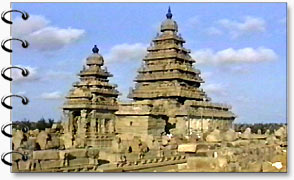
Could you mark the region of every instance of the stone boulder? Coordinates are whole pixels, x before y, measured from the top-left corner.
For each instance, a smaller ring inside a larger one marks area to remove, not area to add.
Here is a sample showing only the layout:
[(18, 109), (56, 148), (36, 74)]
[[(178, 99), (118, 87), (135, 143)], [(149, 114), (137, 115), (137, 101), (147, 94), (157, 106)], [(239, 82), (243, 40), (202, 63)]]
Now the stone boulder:
[(221, 142), (222, 140), (222, 138), (219, 130), (217, 129), (216, 129), (211, 132), (211, 133), (207, 135), (206, 140), (208, 142)]
[(230, 141), (228, 142), (235, 141), (238, 137), (238, 136), (236, 132), (232, 129), (230, 129), (226, 131), (223, 136), (223, 140), (226, 141)]
[(240, 134), (240, 137), (243, 139), (251, 139), (252, 138), (251, 129), (249, 128), (245, 128), (247, 129), (243, 132), (245, 133)]
[(287, 132), (285, 127), (283, 127), (285, 126), (281, 127), (277, 130), (274, 132), (274, 134), (277, 138), (282, 139), (283, 139), (287, 136)]

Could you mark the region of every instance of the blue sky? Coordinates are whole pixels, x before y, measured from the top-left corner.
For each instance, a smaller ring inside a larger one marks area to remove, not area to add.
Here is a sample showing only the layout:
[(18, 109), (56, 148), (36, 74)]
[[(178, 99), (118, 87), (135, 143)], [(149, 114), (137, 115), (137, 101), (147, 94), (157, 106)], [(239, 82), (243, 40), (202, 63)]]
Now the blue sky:
[(264, 123), (271, 122), (286, 123), (286, 87), (287, 83), (286, 69), (287, 65), (286, 52), (286, 3), (281, 3), (13, 3), (13, 9), (25, 10), (31, 15), (28, 21), (22, 21), (17, 13), (13, 15), (14, 23), (12, 27), (13, 36), (28, 40), (30, 44), (29, 49), (22, 49), (17, 42), (13, 43), (14, 52), (12, 58), (13, 65), (20, 65), (28, 68), (31, 72), (29, 77), (22, 78), (17, 71), (12, 71), (15, 80), (12, 84), (13, 93), (25, 95), (31, 100), (28, 106), (22, 106), (17, 99), (13, 99), (14, 108), (12, 115), (13, 120), (21, 120), (25, 118), (34, 121), (38, 120), (42, 117), (59, 120), (61, 116), (61, 107), (64, 101), (64, 97), (71, 87), (72, 83), (78, 80), (76, 74), (81, 70), (87, 56), (91, 55), (91, 50), (94, 44), (98, 46), (108, 69), (114, 76), (110, 81), (118, 85), (118, 89), (123, 95), (119, 98), (125, 101), (130, 87), (134, 86), (133, 81), (136, 75), (136, 71), (140, 66), (142, 59), (146, 53), (146, 49), (159, 30), (160, 23), (164, 20), (168, 5), (172, 8), (173, 18), (179, 24), (179, 32), (186, 41), (185, 47), (192, 50), (191, 54), (196, 60), (196, 68), (201, 70), (203, 79), (207, 82), (202, 86), (213, 102), (230, 104), (234, 113), (238, 115), (236, 122), (251, 123), (260, 122)]

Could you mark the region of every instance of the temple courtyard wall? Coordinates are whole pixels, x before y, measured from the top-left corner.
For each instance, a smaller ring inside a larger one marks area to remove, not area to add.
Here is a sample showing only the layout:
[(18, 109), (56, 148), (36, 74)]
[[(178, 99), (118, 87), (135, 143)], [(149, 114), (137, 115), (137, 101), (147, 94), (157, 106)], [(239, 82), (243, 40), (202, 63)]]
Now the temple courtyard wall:
[(12, 154), (13, 163), (12, 172), (114, 172), (201, 172), (287, 172), (287, 135), (286, 127), (282, 127), (273, 133), (257, 134), (252, 133), (249, 128), (242, 132), (236, 132), (231, 129), (223, 132), (216, 129), (212, 131), (198, 135), (193, 135), (189, 137), (176, 137), (162, 136), (158, 138), (148, 135), (140, 137), (128, 134), (116, 135), (113, 139), (108, 147), (93, 147), (64, 149), (62, 142), (58, 137), (59, 133), (52, 129), (48, 129), (45, 131), (30, 131), (27, 135), (19, 131), (14, 131), (13, 141), (14, 145), (14, 151), (20, 152), (25, 154), (29, 157), (27, 161), (23, 161), (19, 154)]

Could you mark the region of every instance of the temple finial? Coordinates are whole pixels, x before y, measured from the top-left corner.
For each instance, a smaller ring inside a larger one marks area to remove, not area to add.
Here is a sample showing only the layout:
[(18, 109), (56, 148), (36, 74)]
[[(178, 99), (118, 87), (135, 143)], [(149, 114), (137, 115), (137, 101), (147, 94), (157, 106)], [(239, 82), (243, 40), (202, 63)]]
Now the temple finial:
[(97, 45), (94, 45), (94, 48), (92, 49), (93, 53), (98, 53), (99, 52), (99, 48), (98, 50)]
[(169, 5), (168, 12), (166, 15), (167, 19), (171, 19), (172, 17), (172, 15), (171, 10)]

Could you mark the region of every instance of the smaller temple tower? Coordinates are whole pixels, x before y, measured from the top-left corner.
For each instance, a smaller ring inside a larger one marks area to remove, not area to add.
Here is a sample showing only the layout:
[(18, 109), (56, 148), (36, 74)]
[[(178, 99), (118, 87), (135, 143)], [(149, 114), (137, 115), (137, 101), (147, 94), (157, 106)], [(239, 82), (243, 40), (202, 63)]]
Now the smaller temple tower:
[(63, 107), (64, 114), (67, 120), (64, 124), (64, 141), (66, 148), (92, 146), (107, 146), (108, 140), (110, 142), (115, 130), (115, 117), (114, 112), (118, 110), (117, 98), (120, 93), (115, 89), (116, 85), (110, 84), (108, 78), (113, 76), (104, 68), (102, 68), (104, 61), (103, 57), (99, 54), (99, 50), (96, 45), (92, 48), (93, 53), (87, 58), (86, 63), (87, 67), (84, 66), (78, 75), (80, 79), (80, 81), (73, 84), (73, 89), (71, 89), (68, 96), (66, 96), (67, 100)]

